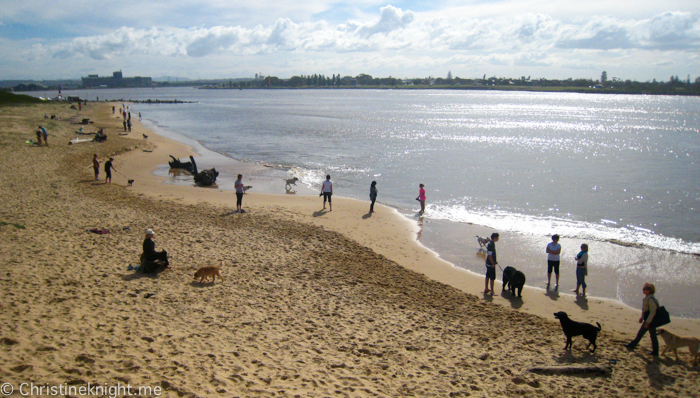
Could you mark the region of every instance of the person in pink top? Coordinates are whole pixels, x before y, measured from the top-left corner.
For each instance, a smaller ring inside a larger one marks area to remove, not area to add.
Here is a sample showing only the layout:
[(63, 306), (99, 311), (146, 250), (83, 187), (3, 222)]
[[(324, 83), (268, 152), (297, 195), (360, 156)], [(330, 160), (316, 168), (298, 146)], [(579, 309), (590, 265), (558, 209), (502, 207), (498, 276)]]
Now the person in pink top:
[(421, 210), (418, 215), (423, 215), (425, 210), (425, 203), (426, 197), (425, 193), (424, 184), (420, 183), (422, 184), (419, 184), (419, 195), (417, 198), (421, 205)]

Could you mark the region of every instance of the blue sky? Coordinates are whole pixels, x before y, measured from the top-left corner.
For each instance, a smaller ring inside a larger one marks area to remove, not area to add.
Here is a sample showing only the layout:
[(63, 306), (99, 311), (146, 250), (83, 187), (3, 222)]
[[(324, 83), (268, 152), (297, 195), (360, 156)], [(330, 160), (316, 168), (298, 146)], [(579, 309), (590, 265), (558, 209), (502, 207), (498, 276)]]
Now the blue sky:
[(358, 1), (308, 0), (301, 2), (270, 0), (244, 1), (210, 0), (147, 1), (26, 0), (4, 4), (0, 15), (0, 79), (36, 79), (77, 78), (90, 74), (109, 75), (119, 69), (127, 76), (174, 76), (194, 78), (222, 78), (251, 77), (257, 73), (285, 78), (304, 73), (409, 77), (446, 76), (448, 72), (460, 77), (492, 76), (546, 78), (598, 78), (604, 69), (612, 77), (644, 81), (654, 79), (667, 80), (672, 75), (694, 79), (700, 75), (700, 1), (671, 0), (607, 1), (536, 0), (466, 1)]

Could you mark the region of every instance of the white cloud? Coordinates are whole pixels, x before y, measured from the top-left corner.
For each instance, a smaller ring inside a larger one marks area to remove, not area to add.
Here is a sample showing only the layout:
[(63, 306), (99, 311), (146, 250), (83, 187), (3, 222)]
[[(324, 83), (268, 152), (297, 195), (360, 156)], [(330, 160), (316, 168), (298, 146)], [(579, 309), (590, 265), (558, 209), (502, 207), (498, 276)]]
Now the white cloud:
[[(697, 51), (700, 45), (700, 22), (697, 14), (689, 12), (664, 12), (638, 19), (609, 16), (592, 16), (583, 20), (562, 19), (545, 13), (523, 13), (477, 17), (461, 12), (450, 13), (416, 12), (387, 5), (372, 17), (340, 22), (298, 20), (281, 16), (269, 24), (245, 25), (184, 26), (120, 27), (106, 32), (58, 40), (41, 39), (0, 43), (0, 49), (5, 55), (10, 47), (25, 47), (18, 57), (12, 56), (12, 64), (43, 62), (48, 67), (52, 60), (100, 69), (127, 64), (150, 69), (139, 74), (160, 75), (165, 66), (178, 68), (182, 75), (185, 67), (209, 77), (219, 77), (226, 65), (238, 65), (280, 74), (309, 73), (303, 65), (329, 65), (356, 74), (366, 70), (348, 68), (370, 68), (380, 74), (409, 75), (422, 73), (432, 67), (472, 73), (489, 66), (517, 77), (522, 70), (542, 70), (541, 75), (567, 76), (573, 70), (595, 70), (609, 65), (638, 70), (645, 56), (651, 59), (663, 53), (672, 58), (668, 68), (682, 66), (694, 74), (697, 69)], [(312, 10), (323, 9), (333, 2), (310, 1), (305, 7)], [(206, 9), (222, 10), (231, 8), (224, 2), (206, 2)], [(174, 1), (173, 8), (182, 9), (190, 3)], [(26, 13), (26, 8), (19, 7), (12, 15)], [(163, 6), (159, 3), (153, 5), (144, 4), (145, 9)], [(246, 7), (262, 7), (258, 3)]]

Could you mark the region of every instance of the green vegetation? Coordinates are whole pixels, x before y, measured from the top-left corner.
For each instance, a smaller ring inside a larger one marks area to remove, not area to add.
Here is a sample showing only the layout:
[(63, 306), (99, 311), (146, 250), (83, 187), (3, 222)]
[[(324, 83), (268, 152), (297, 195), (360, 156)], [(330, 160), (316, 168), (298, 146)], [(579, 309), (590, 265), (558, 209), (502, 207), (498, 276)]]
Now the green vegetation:
[(10, 225), (13, 226), (18, 229), (27, 229), (23, 225), (15, 223), (9, 223), (2, 221), (0, 221), (0, 226)]
[(366, 74), (342, 77), (334, 74), (330, 77), (320, 74), (294, 76), (289, 79), (281, 79), (273, 76), (263, 77), (257, 80), (241, 81), (210, 81), (204, 84), (200, 81), (198, 85), (202, 88), (219, 89), (280, 88), (356, 88), (385, 89), (389, 88), (410, 89), (491, 90), (595, 93), (626, 94), (696, 95), (700, 95), (700, 77), (691, 82), (689, 75), (686, 81), (672, 75), (669, 81), (654, 81), (641, 82), (614, 78), (608, 80), (607, 72), (603, 71), (599, 80), (589, 79), (533, 79), (523, 76), (519, 78), (487, 77), (472, 79), (452, 78), (451, 71), (446, 78), (426, 78), (400, 79), (392, 77), (376, 78)]
[(38, 98), (26, 95), (19, 95), (15, 94), (5, 91), (0, 90), (0, 106), (16, 105), (21, 104), (29, 104), (42, 103), (45, 102)]

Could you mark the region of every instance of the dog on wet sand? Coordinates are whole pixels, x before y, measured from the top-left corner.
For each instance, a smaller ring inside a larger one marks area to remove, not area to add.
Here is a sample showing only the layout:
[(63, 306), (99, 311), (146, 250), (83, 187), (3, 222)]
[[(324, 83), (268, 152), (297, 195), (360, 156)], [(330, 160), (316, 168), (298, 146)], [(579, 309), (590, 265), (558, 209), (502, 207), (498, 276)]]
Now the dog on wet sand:
[(296, 183), (299, 179), (296, 177), (294, 177), (290, 179), (285, 179), (285, 188), (291, 188), (292, 185), (295, 185), (296, 187)]
[(196, 271), (194, 275), (194, 279), (200, 278), (200, 283), (203, 283), (204, 279), (210, 276), (212, 277), (212, 282), (215, 282), (217, 275), (223, 282), (223, 278), (220, 274), (220, 268), (217, 266), (203, 266)]
[(602, 329), (599, 323), (595, 322), (598, 326), (597, 328), (591, 324), (573, 321), (568, 316), (565, 312), (559, 311), (561, 312), (554, 313), (555, 318), (559, 319), (563, 330), (567, 338), (567, 341), (564, 349), (572, 349), (572, 337), (581, 335), (590, 342), (589, 343), (586, 348), (588, 348), (592, 343), (593, 347), (592, 353), (593, 351), (594, 353), (597, 347), (596, 343), (597, 335)]
[(520, 299), (522, 296), (522, 292), (524, 285), (526, 281), (526, 278), (523, 272), (519, 271), (513, 267), (507, 266), (503, 271), (502, 280), (503, 292), (507, 288), (514, 297), (516, 294), (516, 289), (518, 290), (517, 295)]
[(127, 185), (128, 186), (132, 186), (134, 181), (134, 179), (129, 179)]
[(666, 345), (661, 355), (663, 355), (669, 350), (674, 352), (676, 361), (679, 361), (677, 350), (679, 348), (688, 347), (690, 353), (692, 358), (692, 366), (696, 366), (700, 360), (700, 339), (692, 337), (686, 337), (677, 335), (663, 328), (657, 328), (657, 335), (662, 337)]
[(480, 248), (482, 248), (488, 245), (491, 241), (492, 240), (488, 237), (484, 238), (477, 236), (476, 237), (478, 242), (480, 246)]

